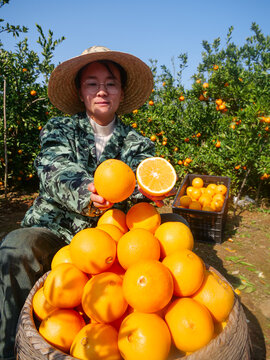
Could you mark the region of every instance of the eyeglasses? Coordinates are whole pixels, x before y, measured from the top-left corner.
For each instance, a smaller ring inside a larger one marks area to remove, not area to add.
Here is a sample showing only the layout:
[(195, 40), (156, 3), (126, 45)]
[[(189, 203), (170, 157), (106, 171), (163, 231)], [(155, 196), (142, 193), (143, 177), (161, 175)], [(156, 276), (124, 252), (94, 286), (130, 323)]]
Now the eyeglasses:
[(104, 82), (105, 83), (100, 83), (94, 80), (86, 80), (84, 83), (84, 87), (85, 85), (87, 89), (90, 94), (96, 94), (100, 89), (102, 84), (104, 87), (106, 92), (107, 92), (110, 94), (115, 94), (119, 93), (120, 89), (121, 89), (121, 85), (119, 81), (115, 79), (111, 79)]

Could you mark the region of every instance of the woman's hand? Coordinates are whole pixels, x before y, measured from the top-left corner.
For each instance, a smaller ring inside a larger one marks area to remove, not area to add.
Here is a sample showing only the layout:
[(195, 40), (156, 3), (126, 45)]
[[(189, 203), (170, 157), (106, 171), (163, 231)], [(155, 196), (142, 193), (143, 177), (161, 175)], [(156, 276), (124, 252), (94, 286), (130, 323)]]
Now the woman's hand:
[(156, 206), (160, 207), (164, 206), (164, 202), (163, 200), (168, 197), (173, 196), (177, 193), (176, 188), (174, 188), (168, 193), (162, 196), (153, 196), (146, 193), (138, 186), (138, 190), (146, 197), (155, 202)]
[(108, 209), (113, 206), (113, 203), (112, 203), (108, 201), (98, 194), (94, 185), (94, 183), (90, 183), (88, 186), (88, 190), (92, 193), (90, 197), (90, 199), (93, 203), (94, 207), (95, 207), (103, 211)]

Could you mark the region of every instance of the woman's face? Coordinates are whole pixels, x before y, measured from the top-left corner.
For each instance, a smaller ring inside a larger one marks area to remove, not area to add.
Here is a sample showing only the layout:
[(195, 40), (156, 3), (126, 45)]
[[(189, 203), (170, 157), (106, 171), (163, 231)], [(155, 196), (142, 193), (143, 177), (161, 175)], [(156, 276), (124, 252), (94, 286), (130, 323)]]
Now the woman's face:
[(111, 72), (106, 68), (106, 66), (97, 62), (93, 62), (84, 68), (81, 74), (79, 95), (85, 106), (87, 114), (95, 121), (99, 124), (104, 126), (110, 123), (113, 119), (121, 101), (124, 95), (121, 85), (120, 71), (112, 64), (108, 64)]

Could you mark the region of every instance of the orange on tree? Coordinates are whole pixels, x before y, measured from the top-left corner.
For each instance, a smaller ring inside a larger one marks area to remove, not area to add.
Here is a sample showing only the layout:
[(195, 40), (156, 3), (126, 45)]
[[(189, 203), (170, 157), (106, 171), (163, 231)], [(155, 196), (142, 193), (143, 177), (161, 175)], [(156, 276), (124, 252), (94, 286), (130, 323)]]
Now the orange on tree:
[(41, 323), (39, 328), (39, 332), (46, 341), (57, 348), (64, 352), (69, 353), (71, 345), (75, 337), (80, 330), (85, 326), (85, 322), (82, 316), (76, 311), (72, 309), (58, 309), (53, 312), (44, 319)]
[(184, 195), (180, 197), (179, 201), (180, 205), (186, 208), (188, 208), (191, 202), (192, 202), (192, 198), (191, 197), (187, 195)]
[(215, 148), (220, 148), (221, 146), (221, 142), (218, 140), (215, 145), (217, 147)]
[(208, 88), (209, 86), (210, 85), (206, 82), (204, 82), (202, 86), (204, 88)]
[(78, 268), (74, 265), (70, 263), (62, 263), (57, 266), (51, 270), (44, 282), (44, 295), (46, 299), (52, 306), (62, 308), (70, 308), (78, 306), (80, 304), (83, 291), (84, 287), (88, 280), (88, 276), (84, 273)]
[(154, 142), (155, 140), (156, 142), (156, 136), (155, 135), (151, 135), (150, 140)]
[(155, 196), (161, 196), (166, 194), (170, 192), (173, 188), (177, 180), (177, 176), (174, 168), (166, 159), (159, 157), (151, 157), (143, 160), (138, 166), (136, 172), (137, 181), (141, 189), (146, 193)]
[(159, 261), (155, 260), (142, 260), (132, 265), (127, 269), (123, 279), (123, 290), (124, 296), (130, 306), (140, 312), (147, 312), (152, 313), (160, 310), (168, 304), (172, 297), (173, 293), (173, 281), (172, 276), (168, 268)]
[(152, 100), (150, 100), (149, 103), (150, 106), (153, 106), (154, 105), (154, 101)]
[(113, 203), (117, 203), (122, 201), (128, 198), (133, 192), (135, 188), (136, 182), (135, 174), (130, 167), (121, 160), (113, 159), (108, 159), (101, 163), (97, 168), (94, 174), (94, 184), (98, 194), (102, 196), (105, 199)]
[(111, 224), (104, 224), (106, 223), (102, 224), (96, 227), (104, 231), (110, 235), (112, 237), (114, 241), (118, 242), (120, 238), (124, 235), (124, 232), (119, 229), (120, 228), (115, 225)]
[(207, 307), (215, 321), (220, 322), (226, 320), (230, 313), (234, 304), (234, 293), (230, 285), (224, 280), (219, 277), (216, 273), (206, 270), (204, 280), (199, 290), (191, 297), (202, 304)]
[(121, 266), (125, 269), (136, 263), (141, 260), (159, 260), (160, 256), (160, 244), (157, 238), (150, 231), (143, 228), (134, 228), (122, 236), (117, 245), (117, 258)]
[(70, 243), (70, 250), (72, 262), (77, 266), (80, 270), (89, 274), (97, 274), (108, 269), (113, 263), (115, 259), (116, 255), (116, 243), (110, 235), (104, 231), (97, 227), (95, 228), (87, 228), (78, 232), (72, 239)]
[(203, 180), (201, 180), (203, 179), (199, 177), (195, 177), (192, 181), (192, 186), (195, 188), (202, 188), (204, 184)]
[(185, 99), (185, 97), (183, 95), (179, 97), (179, 101), (184, 101)]
[(128, 211), (126, 215), (126, 223), (128, 227), (130, 230), (136, 228), (142, 228), (150, 231), (154, 233), (156, 229), (157, 229), (161, 222), (161, 217), (159, 213), (155, 207), (151, 204), (146, 202), (141, 202), (132, 206)]
[(47, 317), (48, 315), (57, 309), (57, 308), (53, 306), (46, 300), (43, 290), (43, 286), (37, 290), (33, 297), (32, 303), (33, 307), (33, 310), (36, 316), (40, 321)]
[(70, 354), (74, 357), (83, 360), (90, 360), (88, 359), (97, 360), (121, 360), (121, 356), (118, 347), (118, 334), (116, 329), (112, 326), (108, 324), (91, 323), (86, 325), (78, 332), (73, 341), (70, 350)]
[(192, 250), (194, 245), (194, 239), (191, 231), (189, 227), (183, 223), (179, 222), (165, 222), (159, 226), (155, 233), (155, 235), (160, 242), (161, 250), (161, 259), (170, 254), (178, 250), (187, 249)]
[(206, 307), (202, 305), (195, 300), (189, 297), (184, 298), (178, 298), (169, 306), (165, 315), (165, 320), (170, 330), (173, 341), (176, 347), (180, 350), (186, 352), (193, 352), (208, 344), (212, 338), (214, 333), (214, 326), (212, 318)]
[(31, 90), (30, 93), (31, 96), (36, 96), (37, 94), (36, 90)]
[(122, 210), (114, 208), (107, 210), (106, 212), (102, 214), (98, 221), (97, 226), (98, 227), (103, 224), (111, 224), (116, 226), (124, 233), (128, 231), (128, 228), (126, 224), (126, 214)]
[(69, 245), (65, 245), (57, 251), (57, 252), (54, 256), (51, 263), (51, 269), (55, 268), (58, 265), (62, 263), (72, 263), (72, 261), (70, 251), (70, 247)]
[(189, 296), (193, 294), (199, 289), (202, 284), (204, 277), (204, 273), (205, 267), (203, 262), (201, 258), (192, 251), (188, 249), (184, 249), (175, 252), (165, 257), (162, 262), (170, 271), (172, 275), (174, 283), (174, 296), (185, 297)]
[(122, 285), (123, 280), (121, 276), (111, 272), (103, 272), (103, 273), (93, 276), (87, 283), (84, 288), (82, 298), (82, 307), (84, 311), (89, 318), (93, 319), (97, 322), (102, 323), (109, 323), (121, 317), (125, 312), (127, 308), (128, 304), (123, 294)]
[(167, 360), (171, 345), (171, 336), (168, 328), (164, 320), (155, 314), (135, 312), (128, 315), (123, 321), (120, 327), (118, 337), (118, 346), (122, 357), (126, 360)]

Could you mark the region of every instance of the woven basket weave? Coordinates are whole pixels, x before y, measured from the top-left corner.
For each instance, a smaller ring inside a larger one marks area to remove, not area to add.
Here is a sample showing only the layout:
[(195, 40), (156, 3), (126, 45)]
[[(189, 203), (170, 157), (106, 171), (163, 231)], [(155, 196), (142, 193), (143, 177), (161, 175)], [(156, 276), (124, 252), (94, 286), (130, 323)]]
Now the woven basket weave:
[[(170, 358), (170, 360), (247, 360), (251, 360), (250, 347), (250, 341), (248, 332), (248, 328), (245, 315), (238, 296), (235, 296), (235, 302), (232, 310), (229, 316), (228, 322), (221, 334), (214, 339), (206, 346), (188, 356), (181, 357), (177, 354)], [(48, 272), (38, 280), (30, 292), (22, 309), (18, 323), (15, 345), (16, 360), (71, 360), (75, 358), (60, 351), (46, 342), (40, 335), (36, 328), (35, 322), (33, 316), (32, 299), (37, 290), (42, 286), (48, 274)], [(209, 266), (209, 270), (216, 272), (220, 277), (226, 281), (222, 275), (213, 268)]]

